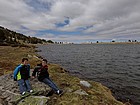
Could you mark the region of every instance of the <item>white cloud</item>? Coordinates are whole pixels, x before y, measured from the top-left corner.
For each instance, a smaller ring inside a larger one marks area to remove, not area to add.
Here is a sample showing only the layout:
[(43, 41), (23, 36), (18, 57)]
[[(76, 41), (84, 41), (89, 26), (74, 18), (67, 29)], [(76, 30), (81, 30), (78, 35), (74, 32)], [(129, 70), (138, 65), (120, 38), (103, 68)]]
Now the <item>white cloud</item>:
[(57, 2), (52, 6), (51, 10), (51, 14), (55, 16), (66, 17), (74, 18), (78, 17), (83, 14), (83, 13), (85, 9), (85, 8), (84, 4), (82, 4), (79, 2), (74, 2), (68, 1), (62, 2), (64, 1), (60, 1), (58, 2)]
[(2, 1), (2, 0), (0, 2), (0, 21), (1, 25), (5, 26), (9, 28), (16, 29), (18, 29), (21, 23), (22, 23), (21, 19), (22, 21), (22, 18), (27, 17), (30, 13), (29, 9), (30, 10), (31, 8), (24, 3), (25, 2), (14, 0), (6, 0)]
[[(140, 30), (140, 1), (138, 0), (0, 0), (0, 25), (15, 30), (20, 30), (20, 32), (31, 33), (35, 33), (32, 31), (46, 30), (50, 30), (70, 32), (77, 31), (77, 29), (82, 28), (86, 30), (81, 30), (80, 34), (84, 33), (81, 36), (81, 40), (90, 38), (93, 39), (105, 39), (122, 38), (126, 39), (131, 37), (137, 39), (136, 38), (140, 40), (138, 36), (139, 36)], [(47, 33), (43, 35), (45, 35), (50, 38), (49, 34), (53, 35), (51, 38), (55, 40), (60, 39), (66, 40), (69, 39), (73, 40), (78, 38), (80, 36), (78, 35), (73, 35), (65, 34), (63, 38), (62, 35), (56, 35), (49, 33)], [(65, 18), (69, 17), (69, 24), (68, 24), (63, 27), (56, 27), (56, 23), (62, 23), (67, 19)], [(27, 32), (23, 31), (22, 30), (22, 26), (28, 28)], [(39, 6), (34, 4), (36, 3), (34, 2), (40, 3)], [(42, 11), (37, 11), (39, 10), (44, 10)], [(42, 8), (43, 9), (39, 9), (37, 8)], [(83, 35), (88, 34), (85, 36)]]

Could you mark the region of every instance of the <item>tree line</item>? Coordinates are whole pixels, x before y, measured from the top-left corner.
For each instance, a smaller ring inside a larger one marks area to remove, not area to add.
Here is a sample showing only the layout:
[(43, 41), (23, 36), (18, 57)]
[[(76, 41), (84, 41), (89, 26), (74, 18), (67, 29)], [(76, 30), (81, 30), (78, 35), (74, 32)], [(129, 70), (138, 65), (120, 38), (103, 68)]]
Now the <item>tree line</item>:
[(53, 43), (53, 41), (48, 40), (50, 41), (46, 41), (45, 39), (42, 39), (34, 37), (24, 35), (20, 33), (18, 33), (14, 31), (12, 31), (6, 28), (0, 26), (0, 43), (3, 44), (1, 43), (10, 44), (38, 44), (49, 43)]

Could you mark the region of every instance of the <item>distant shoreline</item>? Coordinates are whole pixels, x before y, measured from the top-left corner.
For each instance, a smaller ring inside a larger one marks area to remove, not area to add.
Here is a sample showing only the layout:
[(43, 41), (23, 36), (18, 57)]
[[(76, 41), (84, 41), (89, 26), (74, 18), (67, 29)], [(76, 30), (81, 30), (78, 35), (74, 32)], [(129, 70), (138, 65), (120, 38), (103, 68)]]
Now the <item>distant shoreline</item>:
[(92, 43), (79, 43), (82, 44), (140, 44), (140, 42), (102, 42), (94, 43), (90, 42)]
[(88, 43), (84, 42), (86, 43), (63, 43), (59, 44), (57, 43), (53, 43), (39, 44), (33, 44), (36, 45), (54, 45), (52, 44), (57, 45), (69, 45), (76, 44), (74, 45), (78, 44), (76, 45), (83, 44), (140, 44), (140, 42), (97, 42), (99, 43), (93, 42), (86, 42)]

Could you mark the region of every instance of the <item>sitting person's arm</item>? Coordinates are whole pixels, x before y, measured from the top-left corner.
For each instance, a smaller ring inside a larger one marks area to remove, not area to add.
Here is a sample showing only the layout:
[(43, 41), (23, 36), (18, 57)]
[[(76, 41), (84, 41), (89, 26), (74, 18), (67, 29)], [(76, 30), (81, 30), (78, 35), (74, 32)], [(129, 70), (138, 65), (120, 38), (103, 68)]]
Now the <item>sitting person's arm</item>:
[(34, 69), (33, 73), (32, 74), (32, 78), (35, 78), (36, 77), (36, 73), (37, 73), (40, 68), (41, 70), (42, 64), (37, 64), (37, 65)]

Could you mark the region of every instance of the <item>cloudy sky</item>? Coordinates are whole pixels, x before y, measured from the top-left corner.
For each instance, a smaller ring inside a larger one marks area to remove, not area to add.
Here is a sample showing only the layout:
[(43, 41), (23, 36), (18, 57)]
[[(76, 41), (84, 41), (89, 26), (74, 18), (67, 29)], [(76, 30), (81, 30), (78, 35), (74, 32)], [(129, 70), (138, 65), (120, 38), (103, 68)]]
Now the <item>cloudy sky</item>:
[(101, 41), (109, 41), (113, 40), (120, 41), (127, 41), (128, 39), (140, 41), (140, 0), (0, 0), (0, 25), (2, 26), (10, 29), (24, 34), (28, 36), (33, 36), (46, 39), (47, 40), (59, 41), (76, 42)]

